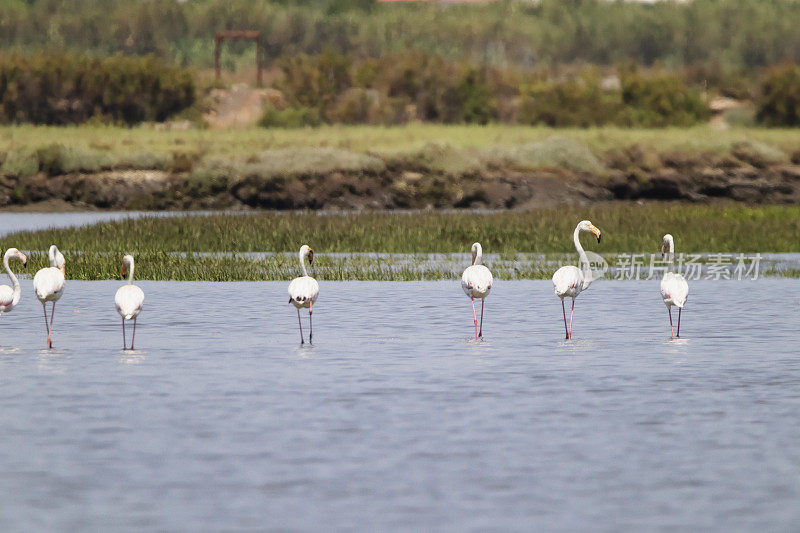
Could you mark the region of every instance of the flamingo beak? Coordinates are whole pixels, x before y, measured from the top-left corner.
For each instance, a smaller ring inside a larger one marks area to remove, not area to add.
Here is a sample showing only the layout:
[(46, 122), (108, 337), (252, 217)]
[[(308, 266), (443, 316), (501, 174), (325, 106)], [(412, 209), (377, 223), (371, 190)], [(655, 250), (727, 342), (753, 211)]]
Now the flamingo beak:
[(598, 227), (592, 226), (591, 225), (590, 231), (596, 236), (598, 244), (601, 240), (601, 232)]
[(65, 266), (61, 266), (60, 268), (59, 266), (59, 270), (63, 273), (61, 274), (65, 275)]
[(24, 268), (27, 268), (27, 256), (26, 256), (23, 254), (21, 254), (22, 264)]
[(313, 258), (314, 254), (313, 250), (309, 249), (308, 256), (309, 263), (310, 265), (313, 264)]
[(661, 251), (661, 255), (663, 259), (664, 253), (665, 255), (666, 246), (663, 242), (662, 244)]

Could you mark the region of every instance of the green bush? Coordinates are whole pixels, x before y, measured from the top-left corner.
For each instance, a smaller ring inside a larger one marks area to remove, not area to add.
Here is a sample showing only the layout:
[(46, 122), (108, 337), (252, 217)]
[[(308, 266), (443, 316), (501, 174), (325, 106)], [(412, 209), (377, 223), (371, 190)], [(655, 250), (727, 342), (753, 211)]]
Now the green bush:
[(603, 92), (599, 73), (592, 69), (583, 72), (579, 75), (566, 80), (554, 82), (542, 81), (523, 87), (518, 119), (523, 124), (542, 124), (554, 127), (567, 127), (572, 126), (587, 127), (600, 125), (613, 122), (620, 108), (619, 94)]
[(284, 109), (269, 108), (265, 110), (258, 122), (259, 126), (269, 128), (273, 127), (282, 128), (295, 128), (307, 126), (315, 127), (321, 124), (320, 112), (315, 108), (300, 106), (295, 106)]
[(188, 70), (168, 65), (155, 57), (126, 57), (118, 56), (96, 59), (70, 54), (45, 53), (32, 56), (13, 54), (0, 54), (0, 123), (72, 124), (85, 122), (98, 117), (106, 121), (132, 124), (144, 121), (163, 121), (192, 104), (195, 99), (194, 83)]
[(700, 91), (687, 85), (682, 77), (674, 72), (658, 71), (649, 75), (641, 75), (636, 68), (623, 68), (620, 77), (624, 110), (620, 117), (621, 124), (630, 126), (645, 127), (689, 126), (708, 119), (710, 113)]
[(759, 122), (768, 126), (787, 126), (792, 127), (800, 125), (800, 67), (793, 64), (787, 64), (769, 69), (761, 79), (760, 92), (757, 102), (757, 112), (756, 117)]

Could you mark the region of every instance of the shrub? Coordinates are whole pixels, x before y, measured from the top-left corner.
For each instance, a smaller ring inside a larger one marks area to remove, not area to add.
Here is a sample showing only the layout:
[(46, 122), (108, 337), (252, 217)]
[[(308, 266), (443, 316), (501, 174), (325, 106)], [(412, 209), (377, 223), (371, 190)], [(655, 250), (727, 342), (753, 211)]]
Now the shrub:
[(131, 124), (143, 121), (162, 121), (192, 104), (195, 98), (194, 82), (188, 70), (168, 65), (155, 57), (127, 57), (117, 56), (95, 59), (69, 54), (40, 54), (28, 57), (12, 54), (0, 56), (0, 123), (30, 122), (40, 124), (68, 124), (85, 122), (96, 116), (108, 121)]
[(273, 127), (282, 128), (295, 128), (307, 126), (316, 127), (322, 123), (318, 109), (301, 106), (295, 106), (282, 109), (270, 108), (266, 109), (259, 120), (258, 125), (267, 128)]
[(700, 91), (687, 85), (684, 79), (674, 72), (658, 71), (650, 75), (642, 75), (634, 68), (622, 68), (621, 72), (622, 102), (625, 108), (619, 120), (625, 125), (643, 127), (689, 126), (708, 119), (709, 111)]
[(770, 69), (763, 75), (760, 86), (759, 96), (757, 100), (757, 112), (756, 117), (758, 121), (768, 126), (800, 126), (800, 67), (793, 64), (787, 64)]
[(589, 127), (608, 123), (614, 121), (620, 107), (618, 93), (604, 93), (601, 87), (599, 71), (587, 70), (578, 76), (557, 82), (540, 81), (523, 88), (518, 120), (525, 124), (542, 124), (554, 127), (565, 127), (570, 126)]
[(455, 85), (446, 91), (444, 100), (450, 109), (444, 113), (445, 122), (457, 122), (485, 124), (494, 119), (496, 115), (496, 106), (487, 86), (486, 77), (484, 72), (474, 68), (467, 68), (458, 79)]

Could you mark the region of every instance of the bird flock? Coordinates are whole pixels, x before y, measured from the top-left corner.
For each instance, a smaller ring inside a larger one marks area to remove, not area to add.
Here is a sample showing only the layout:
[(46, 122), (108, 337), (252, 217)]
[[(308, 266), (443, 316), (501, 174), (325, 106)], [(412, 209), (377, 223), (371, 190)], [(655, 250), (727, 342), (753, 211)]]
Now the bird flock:
[[(581, 220), (573, 232), (574, 245), (579, 257), (580, 268), (570, 265), (559, 268), (553, 275), (554, 292), (561, 300), (566, 339), (573, 339), (572, 330), (575, 300), (582, 292), (587, 290), (593, 280), (591, 266), (586, 253), (580, 242), (580, 232), (591, 232), (600, 244), (602, 232), (588, 220)], [(50, 266), (39, 270), (34, 276), (33, 285), (38, 300), (42, 303), (48, 349), (52, 348), (53, 323), (56, 303), (65, 291), (65, 258), (54, 244), (48, 252)], [(482, 245), (476, 242), (471, 246), (472, 264), (464, 270), (461, 280), (462, 289), (471, 301), (476, 340), (483, 338), (483, 321), (485, 301), (492, 288), (493, 278), (489, 269), (482, 263)], [(680, 337), (681, 312), (688, 298), (688, 283), (682, 275), (674, 272), (674, 237), (667, 233), (663, 238), (661, 251), (662, 255), (667, 254), (667, 268), (660, 285), (661, 295), (669, 314), (671, 337)], [(298, 253), (301, 275), (292, 280), (288, 287), (289, 301), (297, 310), (301, 344), (305, 344), (300, 309), (308, 309), (309, 323), (309, 343), (313, 342), (313, 307), (319, 295), (319, 283), (307, 273), (306, 262), (313, 264), (314, 251), (307, 245), (303, 245)], [(134, 284), (134, 256), (127, 254), (122, 258), (121, 271), (122, 276), (128, 275), (128, 282), (117, 290), (115, 297), (115, 306), (122, 320), (123, 348), (128, 350), (125, 321), (133, 321), (130, 350), (134, 349), (137, 318), (143, 307), (145, 296), (143, 290)], [(26, 266), (28, 257), (17, 248), (10, 248), (4, 253), (3, 266), (13, 286), (0, 285), (0, 316), (14, 309), (21, 299), (21, 287), (18, 279), (10, 267), (9, 260), (16, 259)], [(566, 317), (566, 307), (563, 299), (568, 297), (572, 299), (569, 324)], [(677, 329), (673, 326), (672, 307), (678, 307)], [(481, 299), (480, 322), (475, 307), (475, 299)], [(47, 302), (52, 302), (49, 319), (47, 311)]]
[[(588, 220), (582, 220), (577, 225), (573, 233), (574, 246), (578, 254), (581, 268), (571, 265), (561, 267), (553, 275), (554, 292), (561, 300), (566, 339), (572, 339), (572, 331), (575, 301), (580, 293), (588, 289), (593, 279), (591, 266), (586, 253), (580, 242), (580, 232), (588, 232), (593, 233), (599, 244), (603, 233)], [(661, 295), (669, 314), (671, 338), (680, 337), (680, 322), (682, 309), (685, 305), (688, 297), (688, 283), (682, 275), (674, 272), (674, 237), (667, 233), (663, 238), (661, 251), (662, 255), (667, 254), (667, 269), (661, 282)], [(465, 270), (462, 276), (462, 288), (472, 302), (476, 341), (482, 336), (483, 315), (485, 300), (492, 287), (493, 279), (490, 270), (481, 264), (482, 250), (480, 243), (473, 243), (472, 248), (472, 265)], [(481, 299), (481, 316), (479, 329), (474, 303), (475, 298)], [(564, 298), (572, 298), (569, 325), (567, 322)], [(671, 310), (673, 306), (678, 308), (677, 332), (673, 326)]]

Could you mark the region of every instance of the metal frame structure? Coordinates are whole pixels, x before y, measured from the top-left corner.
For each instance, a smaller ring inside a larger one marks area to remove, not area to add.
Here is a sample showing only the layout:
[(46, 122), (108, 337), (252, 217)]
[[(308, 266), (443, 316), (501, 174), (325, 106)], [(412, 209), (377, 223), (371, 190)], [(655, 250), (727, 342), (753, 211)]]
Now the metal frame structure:
[(256, 30), (230, 30), (217, 33), (215, 37), (214, 63), (215, 67), (215, 75), (217, 80), (221, 78), (220, 56), (222, 43), (226, 40), (244, 39), (256, 41), (256, 70), (257, 74), (256, 81), (256, 86), (261, 88), (262, 84), (261, 55), (262, 50), (260, 32)]

